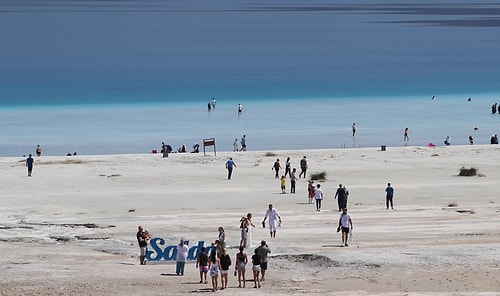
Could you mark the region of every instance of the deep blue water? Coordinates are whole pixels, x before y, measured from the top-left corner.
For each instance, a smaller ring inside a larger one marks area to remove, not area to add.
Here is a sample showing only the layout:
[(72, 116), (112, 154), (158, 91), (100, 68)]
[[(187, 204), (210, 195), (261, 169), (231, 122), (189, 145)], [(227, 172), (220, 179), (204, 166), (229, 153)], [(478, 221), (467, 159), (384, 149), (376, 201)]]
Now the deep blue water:
[[(43, 145), (45, 154), (60, 155), (73, 150), (84, 154), (148, 152), (165, 140), (176, 147), (185, 143), (189, 146), (205, 137), (217, 136), (222, 150), (230, 150), (233, 139), (246, 133), (252, 149), (292, 149), (394, 145), (402, 145), (401, 129), (408, 126), (413, 130), (411, 144), (424, 145), (431, 141), (440, 142), (449, 132), (456, 143), (464, 144), (472, 126), (480, 125), (480, 130), (473, 133), (486, 143), (491, 133), (497, 133), (498, 121), (488, 113), (490, 105), (500, 99), (500, 29), (500, 1), (473, 3), (469, 1), (241, 1), (81, 1), (4, 1), (0, 0), (0, 121), (1, 125), (0, 156), (28, 154), (37, 143)], [(213, 97), (217, 98), (220, 108), (208, 115), (205, 105)], [(353, 140), (349, 135), (352, 122), (357, 122), (359, 135)], [(244, 116), (238, 117), (235, 112), (237, 103), (244, 104)], [(473, 98), (471, 104), (463, 104), (469, 96)]]

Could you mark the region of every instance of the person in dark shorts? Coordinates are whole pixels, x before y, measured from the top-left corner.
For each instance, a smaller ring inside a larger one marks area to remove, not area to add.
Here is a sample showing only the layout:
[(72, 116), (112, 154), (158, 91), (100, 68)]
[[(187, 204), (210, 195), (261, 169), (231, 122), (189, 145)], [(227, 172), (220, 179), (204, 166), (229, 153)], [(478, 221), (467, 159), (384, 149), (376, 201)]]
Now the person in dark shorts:
[(261, 277), (260, 281), (264, 281), (265, 280), (265, 276), (268, 266), (268, 256), (271, 252), (271, 251), (267, 244), (265, 240), (262, 240), (260, 246), (256, 249), (261, 258), (261, 265), (260, 263), (261, 269)]
[(350, 231), (353, 229), (351, 215), (347, 212), (347, 208), (343, 208), (345, 209), (342, 209), (342, 213), (339, 219), (339, 223), (337, 228), (337, 232), (341, 231), (342, 229), (342, 246), (348, 246), (348, 239)]

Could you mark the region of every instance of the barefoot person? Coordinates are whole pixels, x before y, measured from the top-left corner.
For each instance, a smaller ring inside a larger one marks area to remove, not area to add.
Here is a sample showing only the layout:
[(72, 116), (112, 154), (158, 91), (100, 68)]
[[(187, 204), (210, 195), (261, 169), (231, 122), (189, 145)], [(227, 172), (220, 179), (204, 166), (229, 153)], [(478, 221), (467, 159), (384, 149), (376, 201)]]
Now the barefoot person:
[(189, 250), (186, 241), (182, 237), (177, 247), (176, 266), (176, 274), (179, 275), (183, 276), (184, 274), (185, 265), (187, 260)]
[(248, 213), (246, 217), (242, 217), (240, 221), (241, 237), (240, 246), (244, 247), (245, 248), (250, 247), (252, 246), (251, 241), (251, 227), (255, 227), (251, 220), (252, 218), (252, 214)]
[(28, 172), (28, 176), (31, 177), (32, 173), (34, 160), (33, 159), (31, 154), (29, 154), (29, 156), (26, 160), (26, 164)]
[(342, 246), (348, 246), (348, 240), (349, 232), (353, 229), (351, 215), (347, 212), (347, 208), (343, 208), (345, 209), (342, 209), (342, 213), (339, 219), (339, 223), (338, 225), (337, 232), (342, 231)]
[(260, 281), (264, 281), (268, 263), (268, 254), (272, 253), (271, 252), (271, 251), (267, 244), (265, 240), (263, 240), (262, 239), (261, 244), (256, 250), (260, 256), (261, 258), (261, 265), (260, 263), (261, 269), (261, 277)]
[(232, 263), (230, 256), (227, 252), (226, 248), (223, 248), (221, 252), (222, 252), (220, 257), (221, 275), (221, 290), (222, 290), (227, 288), (228, 280), (229, 269)]
[(199, 283), (203, 283), (207, 284), (207, 276), (209, 261), (208, 255), (206, 253), (206, 249), (207, 248), (203, 247), (201, 249), (201, 253), (198, 255), (196, 264), (196, 268), (199, 268), (200, 279)]
[(254, 288), (261, 288), (259, 274), (260, 276), (261, 266), (261, 258), (259, 254), (257, 249), (254, 250), (254, 254), (252, 257), (252, 268), (254, 280)]
[(140, 265), (145, 265), (145, 260), (147, 252), (147, 247), (148, 243), (151, 238), (151, 236), (147, 230), (143, 230), (143, 226), (138, 226), (138, 231), (136, 235), (137, 240), (140, 248)]
[[(236, 258), (236, 262), (235, 271), (237, 271), (238, 277), (238, 281), (239, 285), (238, 288), (242, 288), (241, 287), (245, 288), (245, 284), (246, 280), (245, 275), (245, 267), (248, 261), (247, 255), (244, 251), (244, 249), (241, 245), (239, 248), (239, 253), (237, 253)], [(242, 285), (243, 282), (243, 287)]]
[(227, 160), (226, 164), (226, 168), (228, 171), (228, 180), (230, 180), (232, 175), (233, 168), (236, 168), (237, 167), (232, 158), (229, 158), (229, 160)]
[(270, 204), (267, 210), (264, 218), (262, 222), (263, 225), (265, 225), (265, 221), (269, 218), (269, 229), (270, 235), (271, 237), (275, 237), (276, 232), (276, 228), (278, 225), (278, 220), (280, 225), (281, 223), (281, 218), (278, 212), (273, 206), (274, 205)]
[(210, 255), (209, 268), (212, 281), (213, 292), (216, 292), (218, 289), (218, 279), (220, 272), (221, 267), (220, 266), (220, 261), (218, 257), (217, 258), (216, 250), (212, 248)]

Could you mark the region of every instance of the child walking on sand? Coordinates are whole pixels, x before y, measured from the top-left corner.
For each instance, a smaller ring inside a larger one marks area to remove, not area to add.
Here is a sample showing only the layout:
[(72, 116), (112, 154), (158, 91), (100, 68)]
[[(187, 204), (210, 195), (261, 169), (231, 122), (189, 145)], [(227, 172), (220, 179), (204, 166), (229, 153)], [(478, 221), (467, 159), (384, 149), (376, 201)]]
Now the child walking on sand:
[(196, 268), (199, 268), (200, 278), (200, 282), (198, 283), (203, 283), (207, 284), (207, 277), (209, 261), (208, 255), (206, 253), (206, 248), (202, 246), (201, 251), (201, 252), (198, 256), (196, 264)]
[(281, 192), (282, 194), (286, 194), (286, 178), (283, 174), (280, 180), (281, 188)]
[(311, 180), (309, 180), (308, 183), (308, 196), (309, 204), (312, 204), (313, 200), (315, 197), (315, 193), (314, 182)]

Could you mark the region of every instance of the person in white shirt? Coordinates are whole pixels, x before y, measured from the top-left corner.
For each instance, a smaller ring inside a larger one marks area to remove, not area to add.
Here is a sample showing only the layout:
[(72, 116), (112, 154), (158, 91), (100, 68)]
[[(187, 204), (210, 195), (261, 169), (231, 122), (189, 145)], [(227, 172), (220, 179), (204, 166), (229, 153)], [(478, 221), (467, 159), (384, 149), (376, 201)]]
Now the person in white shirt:
[(321, 205), (323, 197), (323, 192), (319, 183), (315, 186), (317, 187), (315, 191), (316, 208), (316, 212), (317, 211), (319, 212), (321, 208)]
[(342, 246), (348, 246), (347, 241), (348, 243), (348, 237), (350, 232), (353, 229), (351, 215), (347, 212), (347, 208), (342, 208), (342, 213), (339, 219), (339, 223), (337, 228), (337, 232), (340, 232), (342, 229)]
[(270, 235), (271, 237), (275, 237), (276, 232), (276, 228), (278, 225), (278, 220), (280, 225), (281, 223), (281, 218), (278, 212), (273, 206), (272, 204), (269, 204), (269, 208), (266, 211), (266, 212), (265, 216), (262, 222), (263, 225), (265, 225), (265, 221), (269, 218), (269, 227)]

